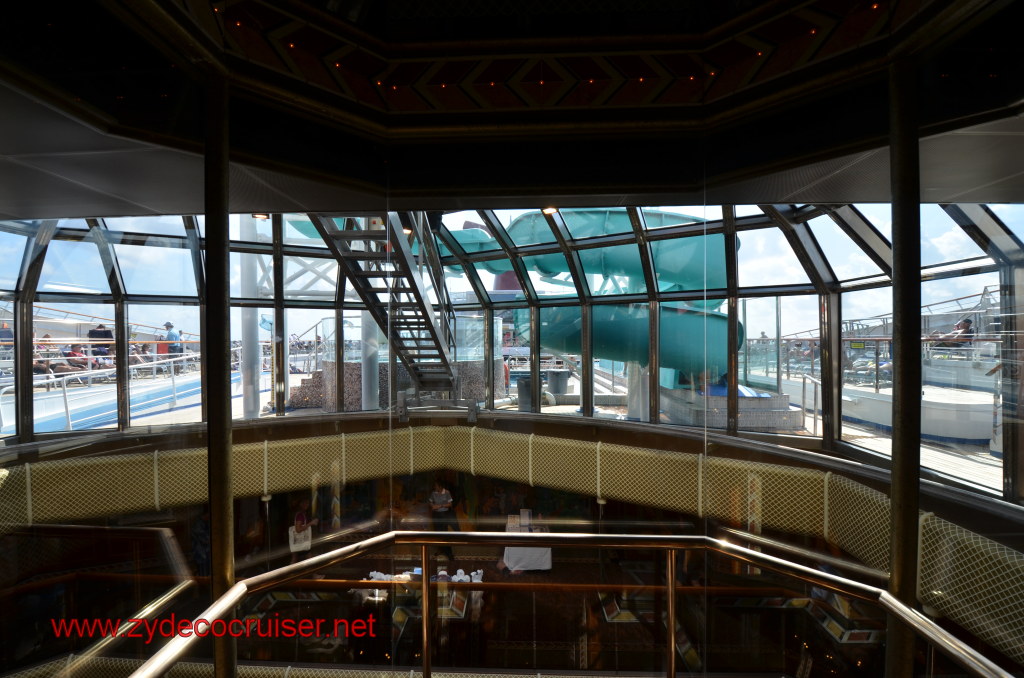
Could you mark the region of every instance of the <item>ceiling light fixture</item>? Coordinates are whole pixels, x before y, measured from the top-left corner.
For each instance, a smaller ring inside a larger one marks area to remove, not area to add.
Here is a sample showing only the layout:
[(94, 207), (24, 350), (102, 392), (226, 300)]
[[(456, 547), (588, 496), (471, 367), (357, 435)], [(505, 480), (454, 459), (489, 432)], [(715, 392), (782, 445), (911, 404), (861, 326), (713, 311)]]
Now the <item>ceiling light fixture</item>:
[(255, 219), (262, 220), (266, 220), (270, 219), (270, 215), (266, 213), (254, 213), (250, 216)]
[(545, 207), (547, 208), (543, 208), (542, 212), (547, 215), (550, 215), (558, 212), (558, 208), (556, 207)]

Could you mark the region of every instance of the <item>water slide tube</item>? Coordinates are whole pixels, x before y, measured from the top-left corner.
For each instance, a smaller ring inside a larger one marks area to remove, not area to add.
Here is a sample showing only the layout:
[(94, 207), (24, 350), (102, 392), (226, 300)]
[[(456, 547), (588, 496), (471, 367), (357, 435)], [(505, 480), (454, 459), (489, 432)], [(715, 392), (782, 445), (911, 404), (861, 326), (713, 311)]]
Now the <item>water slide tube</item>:
[[(663, 304), (661, 310), (661, 366), (691, 376), (708, 371), (711, 375), (723, 374), (727, 368), (727, 316), (717, 311), (724, 301), (713, 299)], [(724, 235), (710, 234), (652, 242), (659, 291), (691, 291), (726, 288)], [(602, 359), (647, 364), (648, 310), (645, 306), (593, 306), (594, 336), (594, 357)], [(644, 291), (644, 276), (636, 246), (622, 246), (578, 251), (586, 275), (620, 276), (626, 279), (628, 291)], [(546, 311), (540, 335), (543, 349), (566, 354), (581, 354), (579, 308), (566, 307)], [(630, 231), (629, 216), (624, 208), (562, 209), (562, 214), (577, 239)], [(541, 212), (529, 212), (518, 217), (505, 229), (515, 243), (550, 242), (550, 229)], [(494, 240), (482, 227), (451, 231), (452, 235), (467, 252), (484, 252), (499, 249)], [(527, 267), (543, 276), (555, 276), (568, 272), (567, 262), (561, 253), (534, 256), (526, 260)], [(700, 222), (693, 217), (673, 213), (644, 210), (648, 224), (664, 225)], [(478, 265), (495, 275), (513, 270), (508, 259), (485, 261)], [(738, 345), (743, 345), (743, 326), (739, 330)]]

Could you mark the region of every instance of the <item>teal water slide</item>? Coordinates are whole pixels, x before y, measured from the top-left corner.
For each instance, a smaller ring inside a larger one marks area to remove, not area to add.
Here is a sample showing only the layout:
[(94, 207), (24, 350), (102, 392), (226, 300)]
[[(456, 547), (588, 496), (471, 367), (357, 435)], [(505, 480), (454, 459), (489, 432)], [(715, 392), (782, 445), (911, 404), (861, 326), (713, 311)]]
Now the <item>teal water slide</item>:
[[(690, 377), (706, 371), (715, 376), (727, 372), (727, 316), (718, 311), (725, 300), (714, 299), (664, 303), (660, 308), (662, 384), (669, 387), (690, 382)], [(651, 255), (660, 292), (726, 289), (725, 240), (721, 233), (653, 241)], [(648, 306), (643, 304), (593, 305), (593, 350), (594, 358), (646, 365), (649, 341)], [(638, 249), (632, 245), (578, 250), (588, 286), (604, 278), (615, 277), (623, 291), (634, 294), (647, 291)], [(544, 308), (541, 317), (540, 339), (542, 349), (563, 354), (581, 354), (581, 315), (578, 307)], [(583, 208), (560, 210), (573, 236), (578, 239), (631, 231), (626, 208)], [(551, 241), (551, 232), (544, 215), (540, 211), (521, 214), (505, 228), (515, 243), (538, 243)], [(561, 252), (524, 258), (525, 267), (545, 280), (564, 285), (565, 280), (555, 278), (570, 271)], [(454, 239), (469, 253), (489, 252), (500, 249), (492, 236), (480, 227), (450, 231)], [(643, 210), (649, 227), (701, 222), (698, 218), (678, 213)], [(510, 261), (502, 259), (478, 263), (477, 267), (497, 275), (514, 270)], [(742, 325), (739, 329), (738, 346), (744, 342)], [(670, 369), (680, 374), (670, 376), (663, 373)]]

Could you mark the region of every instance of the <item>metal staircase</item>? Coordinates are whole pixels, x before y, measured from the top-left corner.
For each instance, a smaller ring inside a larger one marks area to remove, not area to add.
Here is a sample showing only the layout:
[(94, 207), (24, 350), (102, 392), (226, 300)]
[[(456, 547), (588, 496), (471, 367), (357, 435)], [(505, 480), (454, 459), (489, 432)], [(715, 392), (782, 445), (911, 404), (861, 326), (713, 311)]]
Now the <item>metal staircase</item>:
[(447, 322), (448, 314), (441, 315), (445, 322), (439, 323), (431, 302), (427, 297), (407, 235), (397, 215), (391, 213), (386, 221), (375, 229), (360, 228), (362, 220), (350, 219), (339, 229), (332, 219), (322, 218), (317, 219), (338, 259), (341, 270), (366, 306), (368, 311), (387, 336), (393, 351), (405, 366), (417, 391), (455, 391), (455, 368), (452, 344), (453, 335)]

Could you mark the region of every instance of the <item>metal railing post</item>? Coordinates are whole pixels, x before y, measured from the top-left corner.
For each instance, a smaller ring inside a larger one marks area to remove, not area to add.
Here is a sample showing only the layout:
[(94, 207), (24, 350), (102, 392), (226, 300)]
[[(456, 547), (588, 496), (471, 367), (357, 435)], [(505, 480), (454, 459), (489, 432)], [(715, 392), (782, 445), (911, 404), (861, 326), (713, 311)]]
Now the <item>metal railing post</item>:
[(676, 635), (675, 631), (676, 615), (675, 585), (676, 581), (676, 559), (677, 553), (674, 548), (669, 548), (666, 552), (666, 634), (666, 670), (667, 678), (675, 678), (676, 672)]
[(422, 678), (430, 678), (431, 674), (430, 629), (431, 624), (430, 615), (430, 588), (429, 584), (430, 576), (429, 570), (430, 564), (427, 544), (422, 544), (420, 548), (421, 564), (422, 573), (421, 578), (422, 593), (421, 616), (421, 636)]
[(70, 411), (67, 389), (67, 379), (65, 378), (61, 380), (63, 402), (65, 410), (65, 414), (67, 430), (72, 430), (72, 421)]

